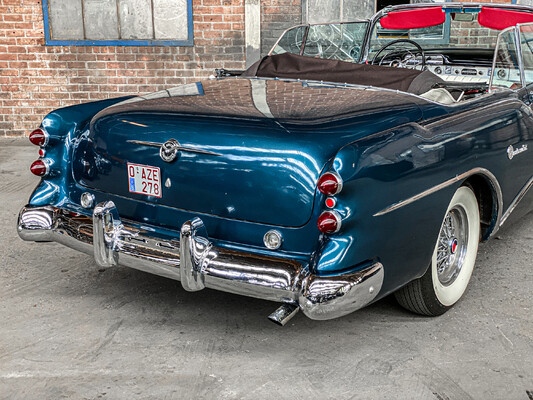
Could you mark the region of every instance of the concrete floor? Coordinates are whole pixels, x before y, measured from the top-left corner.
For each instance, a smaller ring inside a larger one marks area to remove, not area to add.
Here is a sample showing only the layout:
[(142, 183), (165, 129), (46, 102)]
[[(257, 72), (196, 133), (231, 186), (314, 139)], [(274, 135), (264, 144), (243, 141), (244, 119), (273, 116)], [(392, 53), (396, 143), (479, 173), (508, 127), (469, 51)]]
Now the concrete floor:
[(37, 149), (20, 140), (2, 139), (0, 147), (0, 398), (13, 399), (271, 399), (431, 399), (435, 400), (476, 399), (533, 399), (533, 213), (516, 225), (504, 228), (495, 240), (481, 246), (476, 269), (466, 296), (455, 308), (440, 318), (424, 318), (405, 312), (391, 297), (343, 318), (322, 322), (309, 320), (300, 313), (284, 328), (277, 327), (265, 318), (277, 306), (272, 303), (209, 290), (193, 293), (186, 293), (177, 282), (123, 267), (100, 270), (90, 257), (56, 244), (37, 244), (24, 242), (18, 238), (15, 227), (17, 213), (26, 202), (37, 181), (27, 168), (36, 157)]

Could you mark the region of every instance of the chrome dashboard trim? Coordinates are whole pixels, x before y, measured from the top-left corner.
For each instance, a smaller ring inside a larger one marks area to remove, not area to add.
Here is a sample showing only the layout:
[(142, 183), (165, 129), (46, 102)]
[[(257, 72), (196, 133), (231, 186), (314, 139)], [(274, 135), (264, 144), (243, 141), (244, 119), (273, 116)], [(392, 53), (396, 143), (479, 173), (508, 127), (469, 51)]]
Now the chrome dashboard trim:
[(198, 217), (184, 223), (176, 238), (156, 238), (120, 219), (119, 212), (112, 201), (101, 202), (95, 207), (92, 218), (54, 207), (24, 207), (19, 214), (18, 229), (19, 236), (25, 241), (54, 241), (94, 256), (98, 265), (112, 267), (119, 264), (180, 281), (186, 291), (196, 291), (209, 288), (257, 298), (296, 305), (311, 319), (325, 320), (340, 317), (363, 307), (375, 299), (382, 287), (385, 272), (381, 263), (375, 262), (363, 268), (339, 275), (322, 277), (310, 273), (302, 263), (296, 260), (235, 251), (216, 246), (208, 239), (206, 228)]

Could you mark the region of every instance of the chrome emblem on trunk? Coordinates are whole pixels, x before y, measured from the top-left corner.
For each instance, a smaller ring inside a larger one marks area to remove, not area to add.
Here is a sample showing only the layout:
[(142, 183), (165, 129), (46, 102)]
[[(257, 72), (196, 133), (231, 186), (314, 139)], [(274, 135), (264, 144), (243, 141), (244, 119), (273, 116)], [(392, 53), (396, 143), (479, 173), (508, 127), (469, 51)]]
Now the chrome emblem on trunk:
[(178, 141), (175, 139), (170, 139), (160, 146), (160, 156), (162, 160), (169, 163), (173, 161), (178, 158), (178, 153), (180, 149), (180, 145)]

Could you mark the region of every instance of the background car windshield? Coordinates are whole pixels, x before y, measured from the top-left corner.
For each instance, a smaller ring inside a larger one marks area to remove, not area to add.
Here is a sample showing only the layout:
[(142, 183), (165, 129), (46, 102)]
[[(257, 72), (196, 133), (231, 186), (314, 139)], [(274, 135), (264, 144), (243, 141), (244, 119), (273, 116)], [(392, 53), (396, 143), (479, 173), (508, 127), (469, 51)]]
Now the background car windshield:
[(328, 24), (299, 26), (287, 31), (279, 41), (271, 53), (273, 55), (287, 52), (311, 57), (356, 62), (360, 59), (361, 51), (368, 22), (351, 22), (347, 23)]
[[(515, 28), (509, 28), (501, 32), (495, 53), (494, 63), (493, 67), (494, 71), (492, 82), (492, 87), (497, 87), (497, 86), (515, 89), (521, 87), (521, 80), (519, 60), (516, 39)], [(522, 49), (526, 48), (524, 40), (522, 40)], [(522, 39), (526, 38), (522, 35)]]
[[(459, 48), (476, 49), (494, 49), (499, 31), (483, 27), (477, 23), (477, 12), (468, 13), (464, 12), (447, 12), (445, 23), (427, 28), (398, 30), (394, 29), (386, 29), (381, 26), (379, 22), (373, 28), (370, 39), (369, 58), (367, 59), (372, 60), (375, 55), (384, 45), (398, 39), (409, 39), (418, 43), (424, 50), (429, 49), (455, 49)], [(393, 45), (388, 49), (393, 50), (396, 48), (404, 49), (408, 46), (404, 41), (397, 46)]]

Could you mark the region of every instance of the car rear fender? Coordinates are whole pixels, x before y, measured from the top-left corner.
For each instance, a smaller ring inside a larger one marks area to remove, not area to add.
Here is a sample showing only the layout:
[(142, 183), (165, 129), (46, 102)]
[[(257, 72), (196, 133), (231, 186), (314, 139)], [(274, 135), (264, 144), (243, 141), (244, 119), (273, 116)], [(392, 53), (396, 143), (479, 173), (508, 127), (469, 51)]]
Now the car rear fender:
[(49, 173), (41, 179), (30, 198), (30, 204), (36, 206), (46, 205), (55, 203), (67, 195), (68, 187), (72, 180), (70, 171), (67, 164), (71, 157), (72, 143), (76, 141), (83, 129), (98, 112), (112, 105), (128, 99), (133, 96), (128, 96), (71, 106), (55, 110), (47, 115), (41, 123), (41, 127), (49, 136), (48, 143), (42, 148), (45, 152), (44, 160), (49, 164)]

